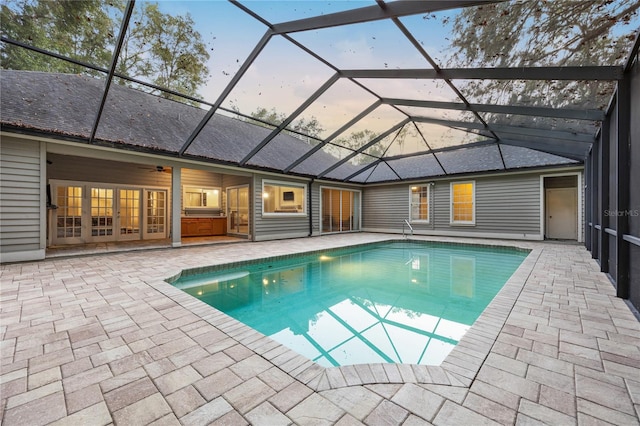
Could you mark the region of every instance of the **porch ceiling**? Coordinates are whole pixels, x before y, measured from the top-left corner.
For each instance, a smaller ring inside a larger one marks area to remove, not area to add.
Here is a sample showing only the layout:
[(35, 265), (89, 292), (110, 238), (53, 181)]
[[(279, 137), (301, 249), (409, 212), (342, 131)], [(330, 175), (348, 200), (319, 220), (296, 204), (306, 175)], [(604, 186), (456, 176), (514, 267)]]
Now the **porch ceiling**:
[[(114, 34), (107, 47), (111, 57), (84, 57), (50, 42), (54, 32), (60, 36), (60, 17), (26, 15), (23, 1), (9, 0), (2, 5), (3, 22), (35, 20), (33, 34), (10, 24), (2, 31), (2, 129), (58, 135), (85, 143), (139, 149), (164, 155), (355, 183), (416, 179), (472, 172), (582, 163), (605, 117), (614, 88), (639, 52), (640, 4), (631, 0), (577, 2), (558, 0), (551, 6), (536, 6), (539, 2), (479, 0), (419, 1), (398, 0), (314, 1), (144, 2), (100, 2), (96, 10), (114, 21)], [(191, 90), (169, 78), (159, 80), (134, 72), (128, 61), (151, 53), (134, 39), (150, 24), (138, 14), (154, 4), (166, 16), (187, 16), (208, 50), (206, 65), (208, 76)], [(73, 19), (89, 19), (89, 8), (81, 15), (68, 17), (69, 41), (80, 44)], [(50, 37), (35, 37), (43, 27)]]

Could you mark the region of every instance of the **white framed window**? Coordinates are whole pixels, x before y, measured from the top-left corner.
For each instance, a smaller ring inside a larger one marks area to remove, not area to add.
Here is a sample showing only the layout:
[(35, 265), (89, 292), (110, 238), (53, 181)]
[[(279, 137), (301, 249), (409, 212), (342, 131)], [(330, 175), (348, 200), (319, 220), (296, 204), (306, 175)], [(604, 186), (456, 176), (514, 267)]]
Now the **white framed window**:
[(263, 180), (262, 189), (262, 215), (267, 216), (306, 216), (306, 185), (288, 182), (283, 182)]
[(183, 194), (183, 203), (185, 209), (216, 209), (220, 208), (221, 190), (215, 187), (211, 188), (189, 187), (184, 187)]
[(456, 225), (475, 225), (475, 181), (466, 181), (462, 182), (450, 182), (450, 223)]
[(429, 207), (430, 184), (425, 184), (423, 185), (413, 185), (409, 187), (410, 205), (410, 222), (421, 222), (428, 223), (430, 219), (429, 214)]

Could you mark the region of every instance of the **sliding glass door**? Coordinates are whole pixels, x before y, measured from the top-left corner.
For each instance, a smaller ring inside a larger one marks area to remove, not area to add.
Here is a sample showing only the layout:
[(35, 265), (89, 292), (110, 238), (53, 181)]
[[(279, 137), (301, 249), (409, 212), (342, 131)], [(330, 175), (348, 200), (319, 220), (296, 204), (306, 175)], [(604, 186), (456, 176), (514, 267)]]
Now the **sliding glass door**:
[(232, 234), (249, 235), (249, 185), (242, 185), (244, 186), (232, 187), (227, 188), (227, 232)]
[(360, 230), (360, 191), (355, 191), (343, 189), (321, 187), (321, 208), (322, 212), (321, 233), (330, 233), (356, 231)]

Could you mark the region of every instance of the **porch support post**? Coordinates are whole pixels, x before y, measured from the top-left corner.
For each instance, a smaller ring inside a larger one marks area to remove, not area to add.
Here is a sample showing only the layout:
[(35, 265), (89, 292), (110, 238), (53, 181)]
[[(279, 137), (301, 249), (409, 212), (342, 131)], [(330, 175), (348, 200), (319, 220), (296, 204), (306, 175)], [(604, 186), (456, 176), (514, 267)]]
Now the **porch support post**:
[(181, 167), (177, 166), (172, 167), (172, 168), (171, 205), (171, 243), (172, 247), (181, 247), (181, 201), (182, 197), (181, 186)]
[(579, 191), (583, 191), (585, 199), (585, 209), (584, 207), (585, 214), (583, 231), (584, 233), (584, 244), (587, 250), (592, 251), (591, 237), (592, 217), (592, 210), (591, 206), (593, 201), (593, 196), (591, 192), (592, 188), (591, 189), (592, 181), (591, 176), (593, 173), (592, 166), (593, 152), (591, 151), (585, 160), (584, 173), (584, 183), (581, 188), (578, 188)]
[(597, 242), (598, 240), (598, 230), (595, 225), (599, 225), (598, 207), (601, 197), (600, 198), (601, 190), (598, 184), (599, 180), (599, 169), (598, 164), (600, 145), (600, 137), (594, 144), (591, 153), (591, 169), (589, 187), (589, 191), (591, 194), (591, 203), (590, 207), (591, 211), (590, 217), (591, 225), (590, 229), (591, 239), (591, 247), (590, 249), (593, 260), (597, 258), (600, 249)]

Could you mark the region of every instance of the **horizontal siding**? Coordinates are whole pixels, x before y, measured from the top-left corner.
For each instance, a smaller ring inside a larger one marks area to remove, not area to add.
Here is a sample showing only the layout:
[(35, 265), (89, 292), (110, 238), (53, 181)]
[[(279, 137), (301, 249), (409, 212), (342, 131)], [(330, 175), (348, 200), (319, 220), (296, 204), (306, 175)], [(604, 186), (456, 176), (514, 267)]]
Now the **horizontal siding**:
[(312, 195), (311, 199), (312, 205), (312, 232), (315, 236), (320, 233), (321, 223), (320, 202), (321, 196), (320, 186), (322, 186), (316, 182), (314, 182), (311, 187), (311, 191)]
[[(438, 180), (431, 188), (431, 222), (427, 224), (419, 223), (412, 224), (415, 231), (447, 231), (456, 232), (513, 234), (524, 238), (540, 234), (540, 174), (535, 174), (484, 177), (473, 179), (475, 183), (476, 217), (475, 226), (458, 226), (450, 224), (450, 183), (464, 180)], [(404, 219), (409, 218), (409, 183), (396, 185), (365, 188), (363, 195), (363, 228), (401, 232)]]
[(38, 142), (8, 137), (1, 137), (0, 146), (0, 253), (32, 252), (42, 249), (40, 241), (41, 231), (41, 216), (42, 212), (41, 197), (40, 143)]
[(540, 234), (540, 179), (538, 175), (526, 176), (517, 175), (511, 178), (501, 177), (477, 180), (476, 185), (476, 229), (483, 231), (530, 234)]
[(169, 188), (171, 184), (171, 173), (156, 171), (154, 165), (146, 165), (91, 158), (70, 156), (49, 153), (46, 158), (52, 163), (47, 166), (47, 178), (51, 179), (107, 183), (148, 187), (156, 187)]
[(203, 170), (183, 168), (181, 172), (181, 181), (183, 186), (206, 187), (222, 187), (222, 174)]
[(249, 176), (244, 176), (236, 175), (222, 174), (222, 184), (224, 188), (231, 187), (229, 186), (251, 185), (253, 179)]
[(401, 230), (405, 219), (409, 218), (409, 187), (406, 183), (402, 185), (387, 186), (368, 188), (364, 187), (362, 199), (362, 222), (364, 228), (374, 228), (394, 230)]

